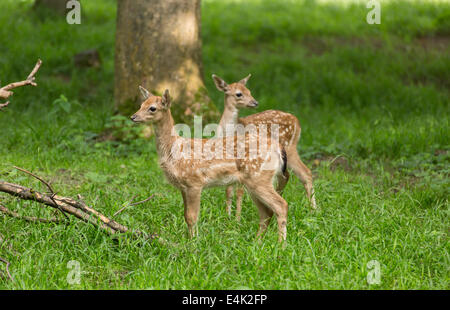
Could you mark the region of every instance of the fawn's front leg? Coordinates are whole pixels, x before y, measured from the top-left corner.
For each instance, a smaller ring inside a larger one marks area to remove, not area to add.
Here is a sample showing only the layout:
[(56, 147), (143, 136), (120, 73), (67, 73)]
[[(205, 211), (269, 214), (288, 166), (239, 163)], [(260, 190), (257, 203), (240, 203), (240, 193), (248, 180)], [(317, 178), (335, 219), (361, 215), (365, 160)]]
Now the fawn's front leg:
[(191, 238), (198, 235), (198, 231), (196, 226), (200, 209), (201, 188), (188, 188), (182, 192), (184, 204), (185, 220), (187, 224), (188, 228), (189, 237)]

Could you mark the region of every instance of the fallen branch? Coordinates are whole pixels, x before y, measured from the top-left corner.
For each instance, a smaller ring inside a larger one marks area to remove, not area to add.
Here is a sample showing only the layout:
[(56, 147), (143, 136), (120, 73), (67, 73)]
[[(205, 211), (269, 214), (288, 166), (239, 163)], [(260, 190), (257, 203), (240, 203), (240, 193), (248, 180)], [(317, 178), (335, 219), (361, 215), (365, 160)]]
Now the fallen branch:
[[(11, 83), (5, 86), (0, 88), (0, 98), (5, 99), (9, 98), (13, 93), (11, 90), (18, 87), (27, 86), (25, 85), (37, 86), (36, 82), (35, 81), (35, 75), (39, 69), (42, 63), (43, 62), (39, 59), (31, 72), (28, 76), (27, 79), (22, 81), (18, 82)], [(0, 104), (0, 110), (8, 106), (9, 102), (7, 102), (3, 104)]]
[(50, 196), (41, 193), (29, 188), (16, 184), (0, 181), (0, 191), (21, 198), (19, 199), (34, 201), (41, 203), (54, 208), (59, 208), (66, 213), (74, 216), (79, 219), (102, 229), (110, 234), (125, 233), (130, 232), (135, 237), (142, 237), (152, 239), (159, 237), (156, 235), (149, 235), (143, 232), (136, 230), (132, 231), (125, 226), (114, 221), (82, 202), (77, 201), (71, 198), (55, 195)]

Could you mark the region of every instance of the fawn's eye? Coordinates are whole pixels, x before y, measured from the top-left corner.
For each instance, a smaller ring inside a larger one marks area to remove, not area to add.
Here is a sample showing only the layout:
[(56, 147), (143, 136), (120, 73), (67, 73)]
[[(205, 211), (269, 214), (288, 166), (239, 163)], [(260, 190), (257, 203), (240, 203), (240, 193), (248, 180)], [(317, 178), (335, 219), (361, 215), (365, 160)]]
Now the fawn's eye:
[(243, 94), (239, 92), (240, 93), (236, 93), (237, 98), (238, 97), (242, 97)]
[(149, 108), (149, 111), (154, 112), (156, 111), (156, 107), (152, 106)]

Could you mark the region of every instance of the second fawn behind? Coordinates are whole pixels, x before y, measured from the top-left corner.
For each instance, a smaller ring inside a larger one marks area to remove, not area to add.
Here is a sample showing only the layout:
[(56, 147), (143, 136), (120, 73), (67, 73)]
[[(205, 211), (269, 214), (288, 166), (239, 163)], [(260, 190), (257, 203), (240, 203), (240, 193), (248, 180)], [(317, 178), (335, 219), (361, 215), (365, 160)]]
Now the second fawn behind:
[[(219, 124), (224, 132), (227, 132), (226, 128), (233, 126), (243, 125), (244, 127), (252, 124), (258, 127), (259, 134), (261, 130), (267, 130), (267, 136), (272, 136), (272, 130), (277, 127), (279, 143), (285, 148), (287, 155), (287, 162), (288, 166), (301, 181), (303, 184), (312, 208), (316, 210), (316, 204), (313, 183), (312, 174), (310, 170), (302, 161), (297, 151), (297, 146), (300, 138), (301, 130), (300, 124), (298, 118), (292, 114), (276, 110), (269, 110), (254, 114), (242, 118), (238, 118), (239, 110), (243, 108), (253, 108), (258, 106), (258, 102), (254, 99), (246, 85), (251, 75), (249, 75), (238, 82), (230, 84), (226, 83), (223, 79), (213, 74), (212, 77), (218, 90), (223, 92), (225, 96), (224, 110)], [(242, 187), (237, 186), (236, 204), (237, 208), (236, 214), (238, 221), (240, 218), (243, 192)], [(233, 186), (227, 187), (227, 210), (230, 215), (231, 210), (231, 200), (233, 192)]]

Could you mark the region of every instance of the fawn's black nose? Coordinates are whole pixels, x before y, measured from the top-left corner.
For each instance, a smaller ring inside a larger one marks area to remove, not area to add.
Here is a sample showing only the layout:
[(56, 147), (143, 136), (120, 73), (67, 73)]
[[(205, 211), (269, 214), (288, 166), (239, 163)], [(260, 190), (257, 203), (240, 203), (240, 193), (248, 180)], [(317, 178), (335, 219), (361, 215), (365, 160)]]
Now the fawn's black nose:
[(254, 100), (252, 102), (253, 107), (257, 107), (259, 103), (258, 101)]
[(130, 117), (133, 122), (135, 120), (137, 116), (135, 115), (133, 115)]

